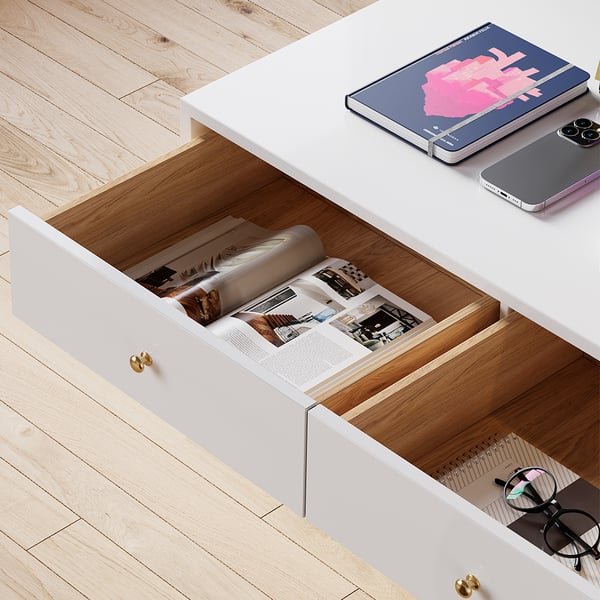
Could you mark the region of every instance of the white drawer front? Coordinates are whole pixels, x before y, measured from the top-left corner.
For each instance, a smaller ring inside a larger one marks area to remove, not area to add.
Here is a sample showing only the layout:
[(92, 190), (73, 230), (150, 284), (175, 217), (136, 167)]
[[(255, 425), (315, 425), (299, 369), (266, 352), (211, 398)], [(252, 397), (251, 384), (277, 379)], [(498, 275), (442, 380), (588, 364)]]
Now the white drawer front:
[[(77, 358), (296, 511), (302, 514), (304, 506), (306, 410), (311, 401), (305, 396), (235, 352), (184, 315), (180, 314), (109, 265), (24, 209), (16, 208), (10, 214), (13, 307), (16, 315)], [(129, 356), (148, 351), (154, 364), (138, 374), (129, 366)]]
[(597, 590), (590, 584), (482, 513), (380, 444), (324, 407), (319, 406), (309, 410), (306, 518), (422, 600), (444, 600), (458, 597), (454, 589), (454, 581), (471, 573), (480, 579), (481, 589), (472, 596), (488, 600), (506, 600), (510, 598), (543, 598), (547, 600), (591, 600), (598, 597)]

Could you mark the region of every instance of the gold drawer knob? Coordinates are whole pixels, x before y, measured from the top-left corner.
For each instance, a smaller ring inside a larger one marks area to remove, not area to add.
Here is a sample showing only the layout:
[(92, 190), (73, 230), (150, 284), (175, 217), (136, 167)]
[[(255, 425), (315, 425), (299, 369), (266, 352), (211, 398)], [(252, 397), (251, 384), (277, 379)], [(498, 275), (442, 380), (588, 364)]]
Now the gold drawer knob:
[(470, 598), (474, 590), (478, 590), (480, 587), (480, 583), (478, 579), (474, 575), (468, 574), (464, 579), (460, 578), (455, 581), (455, 589), (458, 595), (462, 598)]
[(151, 356), (146, 352), (141, 352), (140, 355), (132, 355), (130, 358), (130, 366), (136, 373), (140, 373), (144, 370), (145, 366), (151, 366), (153, 362)]

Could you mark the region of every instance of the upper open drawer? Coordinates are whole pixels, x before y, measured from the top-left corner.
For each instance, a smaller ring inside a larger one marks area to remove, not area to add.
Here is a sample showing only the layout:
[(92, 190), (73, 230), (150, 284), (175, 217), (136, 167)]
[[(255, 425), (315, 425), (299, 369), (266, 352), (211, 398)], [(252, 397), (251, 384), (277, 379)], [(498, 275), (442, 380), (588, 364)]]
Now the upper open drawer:
[[(205, 139), (197, 140), (63, 208), (43, 222), (19, 207), (10, 214), (14, 309), (18, 316), (300, 513), (303, 511), (306, 410), (324, 398), (343, 399), (351, 390), (355, 403), (367, 398), (493, 323), (498, 317), (498, 303), (294, 181), (217, 134), (208, 134)], [(244, 218), (266, 228), (276, 230), (303, 223), (313, 228), (322, 240), (327, 254), (349, 260), (385, 287), (432, 316), (437, 324), (404, 342), (395, 345), (349, 377), (336, 377), (306, 395), (166, 304), (123, 273), (132, 266), (228, 215)], [(154, 363), (141, 374), (132, 372), (128, 358), (144, 351), (150, 354)], [(40, 302), (40, 290), (52, 290)]]

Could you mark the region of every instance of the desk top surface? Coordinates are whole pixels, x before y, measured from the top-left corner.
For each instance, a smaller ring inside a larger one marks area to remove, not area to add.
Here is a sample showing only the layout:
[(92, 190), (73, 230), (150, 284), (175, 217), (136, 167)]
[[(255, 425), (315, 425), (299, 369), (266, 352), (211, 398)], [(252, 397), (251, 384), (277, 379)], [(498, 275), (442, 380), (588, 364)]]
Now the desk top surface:
[[(184, 97), (182, 104), (183, 136), (191, 118), (220, 133), (405, 244), (600, 360), (600, 178), (540, 213), (526, 213), (479, 186), (479, 171), (573, 118), (584, 115), (600, 121), (600, 97), (594, 76), (600, 56), (593, 31), (585, 36), (585, 24), (600, 21), (600, 4), (595, 0), (578, 0), (548, 9), (547, 0), (507, 0), (495, 3), (466, 0), (438, 3), (426, 12), (420, 3), (382, 0)], [(590, 92), (454, 166), (446, 165), (346, 110), (344, 95), (488, 21), (492, 21), (588, 71)]]

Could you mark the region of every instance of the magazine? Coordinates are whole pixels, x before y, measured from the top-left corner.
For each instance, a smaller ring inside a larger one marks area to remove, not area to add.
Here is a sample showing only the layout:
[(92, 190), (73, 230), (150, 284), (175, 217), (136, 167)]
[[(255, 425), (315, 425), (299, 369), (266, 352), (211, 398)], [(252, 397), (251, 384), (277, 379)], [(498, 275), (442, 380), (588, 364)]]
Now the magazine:
[(126, 274), (173, 306), (254, 360), (302, 390), (306, 391), (393, 343), (434, 324), (430, 316), (370, 279), (360, 268), (343, 259), (326, 257), (321, 240), (309, 226), (298, 225), (279, 231), (267, 230), (243, 219), (228, 217), (128, 270)]

